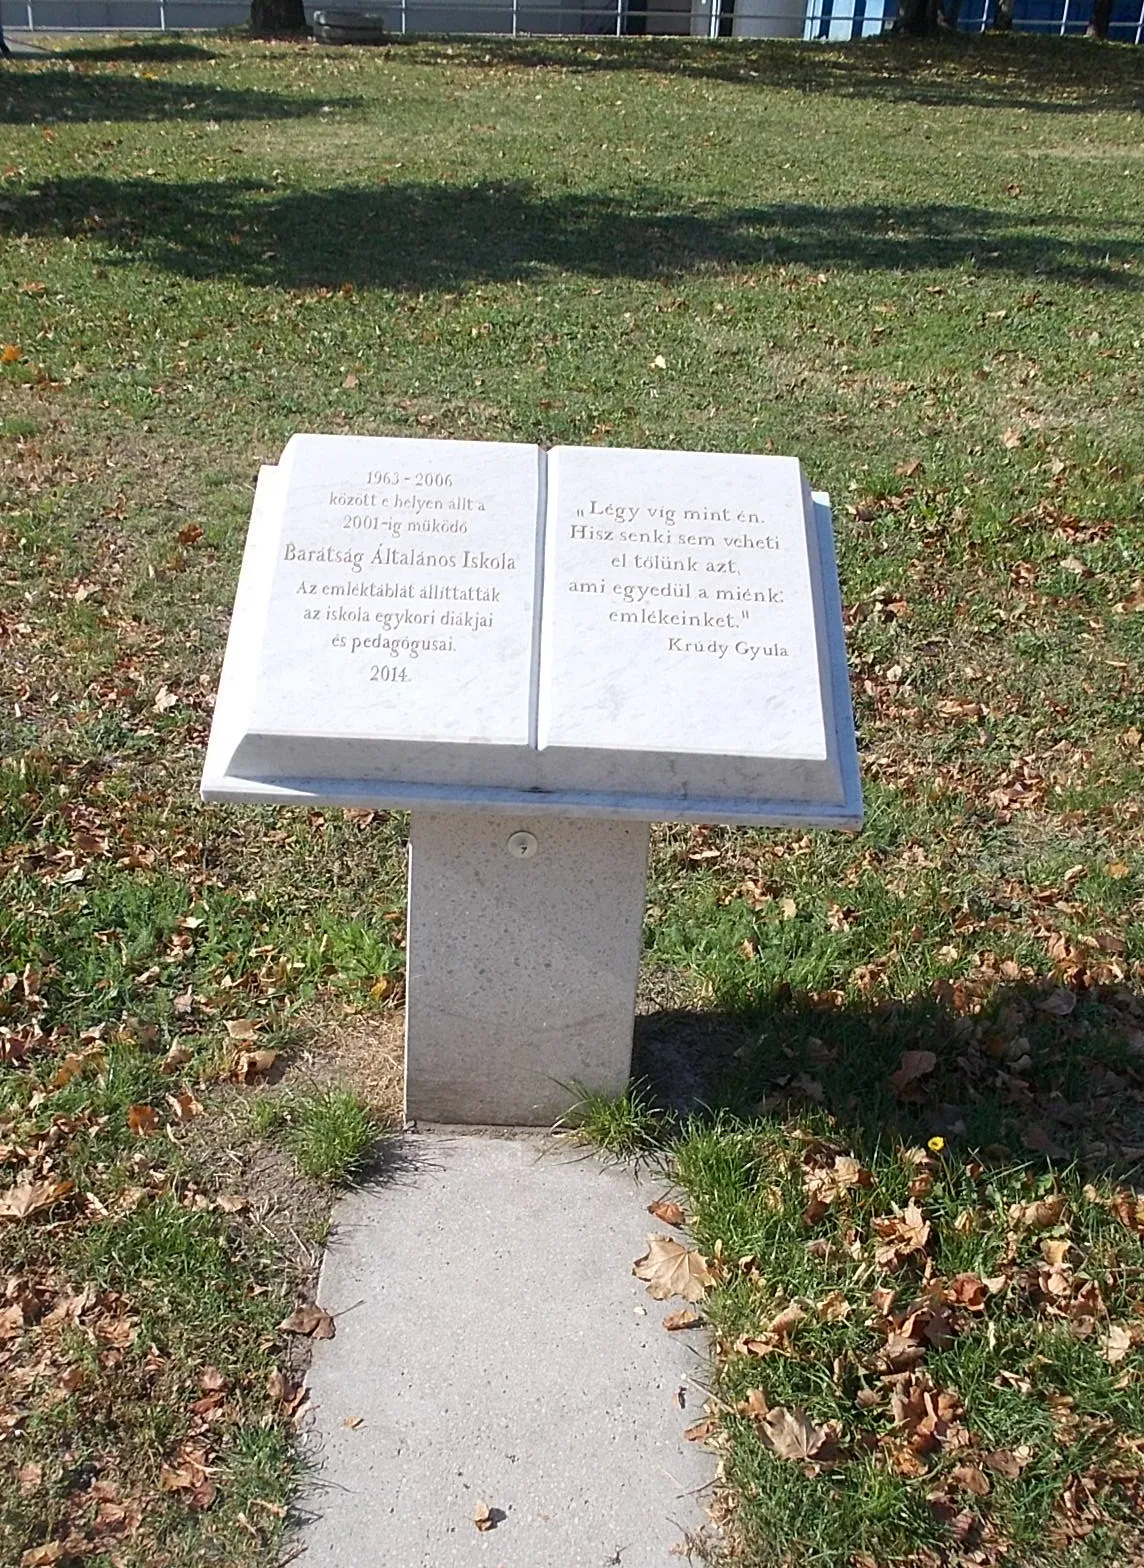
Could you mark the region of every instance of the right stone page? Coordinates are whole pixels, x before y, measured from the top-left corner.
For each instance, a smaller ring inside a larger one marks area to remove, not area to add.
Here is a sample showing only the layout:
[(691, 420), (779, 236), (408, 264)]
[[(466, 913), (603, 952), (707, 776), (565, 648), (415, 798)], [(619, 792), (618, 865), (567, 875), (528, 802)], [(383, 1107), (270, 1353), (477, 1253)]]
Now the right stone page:
[(835, 590), (824, 595), (823, 566), (811, 495), (796, 458), (596, 448), (556, 448), (549, 453), (537, 736), (545, 788), (664, 794), (687, 800), (802, 801), (842, 806), (845, 796), (832, 690), (831, 645), (843, 646)]

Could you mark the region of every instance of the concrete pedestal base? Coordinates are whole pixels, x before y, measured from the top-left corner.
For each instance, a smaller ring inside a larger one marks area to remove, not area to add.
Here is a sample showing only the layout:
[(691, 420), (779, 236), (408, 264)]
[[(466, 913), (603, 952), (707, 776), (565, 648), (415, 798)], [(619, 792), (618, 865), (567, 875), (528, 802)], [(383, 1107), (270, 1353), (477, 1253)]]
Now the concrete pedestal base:
[(544, 816), (525, 818), (488, 812), (414, 812), (411, 823), (406, 1031), (406, 1116), (416, 1122), (549, 1126), (577, 1101), (575, 1085), (616, 1094), (628, 1084), (646, 883), (648, 823)]

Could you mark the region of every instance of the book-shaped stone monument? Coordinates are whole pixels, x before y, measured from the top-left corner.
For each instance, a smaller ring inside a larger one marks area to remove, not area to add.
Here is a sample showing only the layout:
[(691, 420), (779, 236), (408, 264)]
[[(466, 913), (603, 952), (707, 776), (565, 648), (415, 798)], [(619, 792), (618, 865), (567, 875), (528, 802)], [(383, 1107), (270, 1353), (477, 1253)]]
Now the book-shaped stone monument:
[(301, 434), (259, 478), (202, 781), (205, 800), (411, 808), (412, 812), (406, 1032), (406, 1113), (422, 1121), (541, 1125), (563, 1114), (583, 1088), (619, 1092), (628, 1078), (651, 820), (858, 827), (861, 799), (829, 509), (793, 458)]

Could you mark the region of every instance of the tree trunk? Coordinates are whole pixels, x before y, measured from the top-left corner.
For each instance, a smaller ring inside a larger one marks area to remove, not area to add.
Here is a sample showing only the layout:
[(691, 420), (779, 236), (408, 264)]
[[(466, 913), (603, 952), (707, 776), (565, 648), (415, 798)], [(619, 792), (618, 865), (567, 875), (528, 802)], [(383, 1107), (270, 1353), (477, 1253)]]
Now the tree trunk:
[(895, 34), (919, 37), (932, 35), (937, 32), (938, 0), (899, 0), (898, 10), (891, 31)]
[(1087, 30), (1087, 36), (1107, 41), (1111, 21), (1112, 5), (1112, 0), (1094, 0), (1093, 10), (1091, 20)]
[(306, 36), (309, 32), (302, 0), (251, 0), (250, 25), (252, 33), (256, 36), (266, 38)]

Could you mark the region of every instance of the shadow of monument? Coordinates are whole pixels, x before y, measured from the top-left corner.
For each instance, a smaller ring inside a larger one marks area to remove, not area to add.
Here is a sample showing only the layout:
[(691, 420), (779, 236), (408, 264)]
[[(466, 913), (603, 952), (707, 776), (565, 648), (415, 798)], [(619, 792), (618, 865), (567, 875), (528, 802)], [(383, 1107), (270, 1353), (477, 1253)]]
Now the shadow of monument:
[[(638, 198), (576, 192), (550, 196), (528, 182), (461, 185), (410, 183), (283, 194), (279, 187), (255, 180), (184, 182), (67, 175), (7, 196), (0, 208), (0, 232), (92, 237), (123, 253), (111, 263), (139, 260), (191, 279), (221, 277), (288, 289), (352, 286), (418, 291), (538, 278), (546, 273), (667, 280), (691, 272), (773, 265), (893, 272), (972, 265), (979, 272), (1136, 290), (1141, 280), (1126, 269), (1144, 246), (1144, 225), (1074, 215), (1022, 213), (954, 203), (860, 203), (831, 205), (785, 202), (717, 209), (696, 206), (687, 210), (650, 190)], [(213, 100), (203, 106), (204, 116), (222, 112)]]
[[(922, 1145), (937, 1134), (954, 1150), (972, 1154), (987, 1165), (1068, 1163), (1139, 1182), (1144, 1163), (1144, 993), (1122, 987), (1099, 987), (1075, 993), (1050, 984), (1000, 986), (977, 1014), (959, 1007), (956, 986), (904, 1001), (824, 1003), (790, 994), (743, 1012), (653, 1011), (637, 1017), (632, 1071), (659, 1105), (677, 1115), (804, 1113), (820, 1108), (831, 1114), (861, 1160), (889, 1138)], [(907, 1085), (891, 1084), (906, 1052), (931, 1052), (936, 1064)]]

